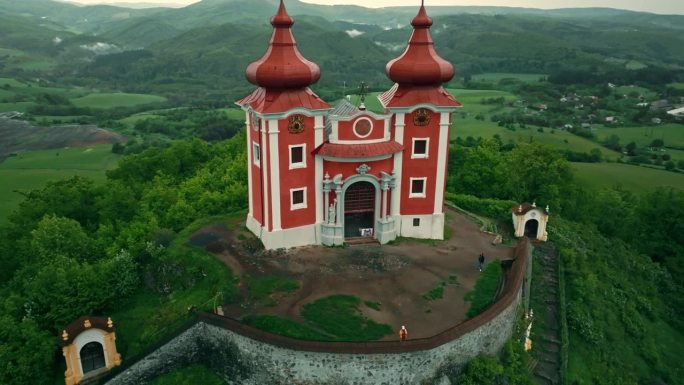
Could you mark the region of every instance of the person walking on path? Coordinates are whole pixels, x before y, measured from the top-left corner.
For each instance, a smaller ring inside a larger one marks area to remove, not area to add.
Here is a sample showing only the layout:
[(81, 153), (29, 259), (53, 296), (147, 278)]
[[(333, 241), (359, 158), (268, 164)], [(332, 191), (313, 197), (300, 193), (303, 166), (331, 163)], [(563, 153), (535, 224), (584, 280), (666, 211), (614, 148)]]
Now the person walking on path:
[(478, 268), (480, 272), (481, 272), (484, 265), (485, 259), (484, 252), (481, 252), (478, 258)]
[(408, 335), (408, 333), (406, 327), (402, 325), (402, 326), (399, 332), (400, 339), (401, 341), (405, 341), (407, 339)]

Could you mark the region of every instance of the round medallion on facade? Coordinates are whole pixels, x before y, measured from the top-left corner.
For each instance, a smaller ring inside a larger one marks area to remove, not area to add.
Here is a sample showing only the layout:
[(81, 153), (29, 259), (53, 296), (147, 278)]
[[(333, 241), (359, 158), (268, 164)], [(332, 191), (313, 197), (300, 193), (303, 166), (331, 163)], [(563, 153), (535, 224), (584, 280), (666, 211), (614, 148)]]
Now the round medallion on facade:
[(294, 115), (289, 118), (288, 129), (288, 131), (293, 134), (296, 134), (301, 133), (305, 130), (304, 116), (300, 115)]
[(360, 138), (364, 138), (369, 136), (373, 128), (373, 124), (371, 120), (367, 118), (360, 118), (355, 122), (353, 130), (356, 136)]
[(431, 114), (429, 110), (424, 108), (421, 108), (415, 111), (413, 121), (414, 121), (414, 125), (419, 126), (425, 126), (429, 124), (431, 119)]

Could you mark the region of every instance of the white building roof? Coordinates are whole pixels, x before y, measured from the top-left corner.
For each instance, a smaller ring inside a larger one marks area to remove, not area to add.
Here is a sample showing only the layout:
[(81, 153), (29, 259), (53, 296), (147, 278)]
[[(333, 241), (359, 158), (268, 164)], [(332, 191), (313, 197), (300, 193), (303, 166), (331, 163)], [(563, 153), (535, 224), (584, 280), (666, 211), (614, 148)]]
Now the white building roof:
[(684, 115), (684, 107), (682, 107), (668, 111), (667, 112), (668, 114), (676, 116), (683, 115)]

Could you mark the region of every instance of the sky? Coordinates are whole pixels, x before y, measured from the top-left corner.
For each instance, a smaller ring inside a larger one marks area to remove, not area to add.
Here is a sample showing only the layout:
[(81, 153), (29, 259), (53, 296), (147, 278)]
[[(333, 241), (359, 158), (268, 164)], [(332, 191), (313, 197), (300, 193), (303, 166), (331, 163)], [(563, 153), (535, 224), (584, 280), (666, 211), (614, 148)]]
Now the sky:
[[(427, 0), (425, 5), (470, 5), (524, 7), (548, 9), (553, 8), (592, 7), (604, 7), (634, 10), (665, 14), (684, 14), (684, 0), (651, 0), (647, 1), (641, 0)], [(309, 3), (313, 3), (330, 5), (337, 4), (352, 4), (370, 7), (383, 7), (388, 6), (415, 5), (419, 4), (419, 0), (303, 0)], [(70, 0), (76, 2), (86, 4), (111, 3), (153, 3), (168, 4), (173, 3), (181, 5), (190, 4), (199, 0)]]

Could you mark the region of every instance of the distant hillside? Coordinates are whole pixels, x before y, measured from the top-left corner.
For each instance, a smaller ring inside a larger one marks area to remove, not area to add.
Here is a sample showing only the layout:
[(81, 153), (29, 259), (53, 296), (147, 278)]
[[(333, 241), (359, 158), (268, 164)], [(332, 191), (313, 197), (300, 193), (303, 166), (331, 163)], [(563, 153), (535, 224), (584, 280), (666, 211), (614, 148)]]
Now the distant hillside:
[(174, 37), (183, 32), (182, 31), (163, 21), (163, 19), (155, 17), (140, 17), (118, 22), (111, 22), (106, 31), (99, 35), (102, 39), (114, 42), (128, 49), (138, 49), (150, 46), (151, 44)]
[[(244, 78), (244, 70), (249, 63), (259, 58), (265, 52), (271, 33), (271, 26), (262, 23), (256, 27), (238, 24), (226, 24), (219, 26), (194, 29), (167, 40), (156, 43), (143, 51), (134, 51), (113, 55), (101, 56), (84, 68), (77, 76), (93, 77), (117, 84), (137, 82), (164, 88), (168, 85), (179, 92), (208, 92), (212, 89), (238, 96), (245, 93), (251, 87)], [(322, 19), (301, 16), (295, 24), (294, 33), (301, 51), (306, 57), (318, 63), (324, 69), (320, 85), (340, 88), (345, 80), (351, 86), (356, 86), (361, 80), (378, 83), (386, 82), (384, 75), (384, 66), (391, 56), (387, 51), (363, 37), (353, 38)], [(184, 84), (181, 91), (169, 84)]]

